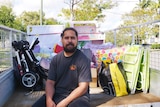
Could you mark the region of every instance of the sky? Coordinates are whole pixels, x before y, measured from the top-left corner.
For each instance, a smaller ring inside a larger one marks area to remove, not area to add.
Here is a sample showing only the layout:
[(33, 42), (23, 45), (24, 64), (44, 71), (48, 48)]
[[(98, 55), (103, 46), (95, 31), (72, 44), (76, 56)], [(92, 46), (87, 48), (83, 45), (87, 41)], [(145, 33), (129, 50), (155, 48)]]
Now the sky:
[[(103, 31), (104, 31), (116, 28), (122, 21), (121, 20), (121, 15), (123, 14), (131, 11), (139, 1), (140, 0), (114, 0), (112, 1), (117, 1), (119, 4), (119, 6), (114, 8), (110, 10), (105, 11), (104, 14), (106, 15), (105, 22), (101, 24), (100, 25), (100, 30)], [(41, 8), (41, 0), (0, 0), (0, 3), (5, 2), (11, 1), (13, 6), (13, 10), (16, 15), (20, 15), (23, 11), (39, 11)], [(65, 1), (63, 0), (43, 0), (43, 9), (46, 18), (51, 18), (49, 17), (57, 18), (57, 16), (61, 11), (62, 8), (69, 8), (69, 6), (63, 2)]]
[(134, 7), (139, 3), (139, 0), (114, 0), (117, 1), (119, 3), (118, 7), (115, 7), (110, 10), (105, 11), (106, 16), (105, 21), (106, 19), (105, 23), (104, 23), (101, 25), (102, 31), (113, 29), (117, 28), (119, 24), (120, 25), (122, 22), (121, 17), (123, 14), (131, 12)]
[[(41, 9), (41, 0), (12, 0), (13, 2), (13, 9), (16, 13), (17, 15), (21, 14), (24, 10), (27, 11), (37, 11)], [(52, 17), (56, 17), (57, 14), (60, 13), (61, 10), (64, 6), (64, 8), (69, 7), (67, 4), (63, 3), (64, 0), (42, 0), (43, 2), (43, 10), (45, 14), (46, 19), (47, 18)]]

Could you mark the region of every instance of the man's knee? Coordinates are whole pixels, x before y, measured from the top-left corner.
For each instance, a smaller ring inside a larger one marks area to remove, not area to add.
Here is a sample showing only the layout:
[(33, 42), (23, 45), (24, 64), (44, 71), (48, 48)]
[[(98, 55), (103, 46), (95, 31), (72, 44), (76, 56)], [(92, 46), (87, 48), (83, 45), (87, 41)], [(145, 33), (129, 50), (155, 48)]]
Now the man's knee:
[(46, 107), (46, 96), (44, 95), (38, 99), (32, 106), (33, 107)]
[(81, 97), (80, 97), (71, 102), (68, 106), (69, 107), (90, 107), (90, 101), (88, 97), (84, 96), (83, 96)]

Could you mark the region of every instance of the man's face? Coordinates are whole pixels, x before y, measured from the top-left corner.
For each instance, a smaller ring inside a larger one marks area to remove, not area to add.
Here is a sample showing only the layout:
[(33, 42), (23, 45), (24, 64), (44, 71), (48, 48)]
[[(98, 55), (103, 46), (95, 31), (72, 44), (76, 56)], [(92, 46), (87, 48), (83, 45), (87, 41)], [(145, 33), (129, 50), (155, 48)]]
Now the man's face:
[(70, 30), (68, 30), (64, 32), (64, 35), (61, 40), (63, 45), (64, 51), (70, 53), (76, 52), (75, 51), (77, 48), (78, 39), (74, 31)]

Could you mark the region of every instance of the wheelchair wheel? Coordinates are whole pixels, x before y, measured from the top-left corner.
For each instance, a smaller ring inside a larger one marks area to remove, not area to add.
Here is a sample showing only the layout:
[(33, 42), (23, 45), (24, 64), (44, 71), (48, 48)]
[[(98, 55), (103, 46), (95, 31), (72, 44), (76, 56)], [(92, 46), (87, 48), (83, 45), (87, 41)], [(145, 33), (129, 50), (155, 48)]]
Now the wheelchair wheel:
[(32, 88), (36, 86), (37, 82), (37, 75), (35, 73), (31, 72), (27, 72), (25, 73), (24, 73), (21, 79), (22, 85), (26, 88)]

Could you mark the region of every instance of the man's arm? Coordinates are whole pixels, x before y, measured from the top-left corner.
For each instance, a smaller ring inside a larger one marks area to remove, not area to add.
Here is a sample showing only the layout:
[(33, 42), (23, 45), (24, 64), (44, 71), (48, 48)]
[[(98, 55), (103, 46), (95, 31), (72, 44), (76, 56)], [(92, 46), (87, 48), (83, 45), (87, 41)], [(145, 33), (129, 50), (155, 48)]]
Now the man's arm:
[(89, 82), (80, 82), (78, 87), (71, 92), (69, 96), (68, 96), (59, 103), (58, 103), (56, 107), (65, 107), (72, 101), (77, 98), (81, 96), (88, 91)]
[(45, 87), (46, 95), (46, 106), (49, 107), (56, 107), (56, 105), (52, 99), (55, 91), (54, 84), (55, 86), (55, 81), (49, 80), (47, 80), (46, 83), (46, 89)]

